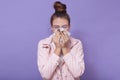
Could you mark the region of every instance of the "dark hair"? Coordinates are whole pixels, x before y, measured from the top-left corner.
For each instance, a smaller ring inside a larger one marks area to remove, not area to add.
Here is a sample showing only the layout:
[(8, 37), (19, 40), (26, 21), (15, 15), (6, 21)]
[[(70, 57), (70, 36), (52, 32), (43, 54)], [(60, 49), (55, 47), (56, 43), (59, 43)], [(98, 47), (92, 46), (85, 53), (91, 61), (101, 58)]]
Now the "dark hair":
[(52, 26), (54, 18), (57, 18), (58, 17), (67, 19), (70, 26), (70, 18), (66, 10), (67, 6), (66, 8), (66, 5), (58, 1), (55, 2), (53, 8), (54, 6), (55, 11), (51, 17), (50, 22)]

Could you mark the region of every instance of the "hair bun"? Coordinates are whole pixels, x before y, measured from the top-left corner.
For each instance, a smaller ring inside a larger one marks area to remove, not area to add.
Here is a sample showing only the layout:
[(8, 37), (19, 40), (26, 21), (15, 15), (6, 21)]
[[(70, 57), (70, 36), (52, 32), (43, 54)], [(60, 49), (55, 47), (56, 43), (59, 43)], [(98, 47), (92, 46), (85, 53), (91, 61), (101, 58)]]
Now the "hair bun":
[(66, 5), (58, 1), (57, 0), (54, 4), (55, 13), (66, 13)]

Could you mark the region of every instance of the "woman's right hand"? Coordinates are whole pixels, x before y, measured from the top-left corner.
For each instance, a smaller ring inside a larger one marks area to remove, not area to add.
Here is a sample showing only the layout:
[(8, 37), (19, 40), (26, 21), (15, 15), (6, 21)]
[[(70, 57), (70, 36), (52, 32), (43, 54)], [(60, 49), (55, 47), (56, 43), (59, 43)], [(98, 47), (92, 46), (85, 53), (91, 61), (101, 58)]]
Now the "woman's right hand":
[(58, 55), (60, 55), (61, 51), (61, 45), (59, 41), (61, 37), (61, 35), (59, 31), (56, 31), (54, 36), (53, 37), (53, 41), (56, 47), (56, 48), (54, 52)]
[(53, 41), (55, 44), (56, 48), (61, 48), (60, 42), (59, 41), (61, 37), (60, 32), (58, 31), (56, 31), (54, 36), (53, 37)]

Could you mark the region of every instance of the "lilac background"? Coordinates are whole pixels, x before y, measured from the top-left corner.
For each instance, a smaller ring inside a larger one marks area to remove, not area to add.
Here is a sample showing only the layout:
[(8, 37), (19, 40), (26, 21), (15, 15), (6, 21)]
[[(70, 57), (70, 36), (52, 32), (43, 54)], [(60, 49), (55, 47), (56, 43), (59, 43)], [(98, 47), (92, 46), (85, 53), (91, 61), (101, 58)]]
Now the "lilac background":
[[(37, 66), (37, 45), (38, 41), (44, 38), (49, 36), (51, 33), (49, 19), (51, 15), (54, 11), (52, 7), (53, 3), (56, 0), (0, 0), (0, 80), (41, 80), (41, 79)], [(67, 4), (68, 10), (69, 15), (70, 13), (71, 19), (71, 32), (74, 37), (80, 39), (83, 43), (84, 50), (85, 54), (85, 58), (86, 68), (84, 75), (83, 75), (81, 80), (120, 80), (120, 26), (120, 0), (74, 0), (76, 1), (70, 0), (60, 0), (63, 2)]]

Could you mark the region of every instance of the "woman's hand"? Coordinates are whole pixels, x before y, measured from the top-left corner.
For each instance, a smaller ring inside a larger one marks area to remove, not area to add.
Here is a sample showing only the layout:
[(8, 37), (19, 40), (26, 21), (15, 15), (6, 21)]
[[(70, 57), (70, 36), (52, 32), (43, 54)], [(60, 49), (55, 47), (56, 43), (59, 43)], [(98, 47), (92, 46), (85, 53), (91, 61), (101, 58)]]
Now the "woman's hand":
[(61, 41), (60, 39), (61, 48), (68, 48), (69, 46), (70, 41), (70, 37), (68, 36), (67, 32), (63, 31), (62, 33), (61, 31)]
[(53, 37), (53, 41), (55, 44), (56, 48), (61, 48), (61, 46), (59, 42), (59, 41), (61, 37), (60, 32), (58, 31), (56, 31), (54, 36)]
[(61, 31), (63, 32), (57, 31), (56, 32), (54, 37), (53, 35), (53, 41), (55, 44), (56, 48), (54, 52), (58, 55), (60, 55), (61, 52), (61, 50), (64, 55), (68, 53), (70, 51), (69, 47), (70, 41), (70, 39), (66, 31)]
[(61, 37), (60, 32), (58, 31), (56, 31), (54, 37), (53, 35), (53, 39), (52, 39), (56, 47), (55, 52), (54, 50), (55, 54), (60, 55), (61, 51), (61, 46), (59, 41)]
[(70, 49), (69, 46), (70, 42), (70, 38), (66, 31), (62, 31), (64, 32), (61, 32), (61, 39), (62, 39), (60, 43), (61, 44), (61, 48), (64, 55), (67, 55), (65, 54), (69, 53)]

